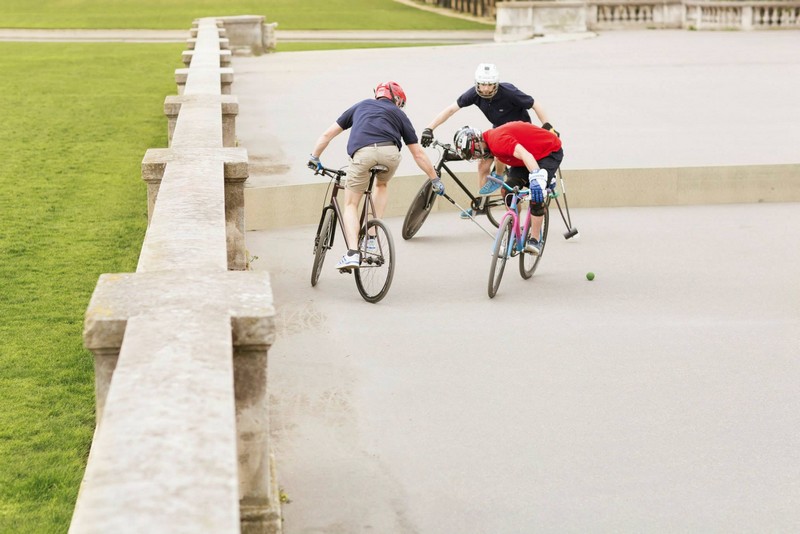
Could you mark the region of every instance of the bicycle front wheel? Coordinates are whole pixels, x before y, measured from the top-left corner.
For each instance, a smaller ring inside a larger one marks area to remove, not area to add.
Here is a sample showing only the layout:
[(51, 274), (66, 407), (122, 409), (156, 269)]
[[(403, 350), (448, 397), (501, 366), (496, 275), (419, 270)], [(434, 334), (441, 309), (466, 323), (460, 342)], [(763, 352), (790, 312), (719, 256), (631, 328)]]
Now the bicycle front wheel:
[(541, 244), (541, 249), (539, 255), (534, 255), (528, 252), (524, 252), (520, 254), (519, 268), (522, 279), (529, 279), (534, 273), (540, 261), (545, 249), (549, 227), (549, 199), (545, 208), (543, 224), (539, 240)]
[(326, 253), (332, 245), (336, 222), (336, 212), (330, 207), (326, 207), (323, 211), (314, 244), (314, 258), (311, 275), (311, 283), (312, 287), (317, 284)]
[(361, 257), (361, 263), (359, 268), (354, 270), (356, 285), (360, 294), (367, 302), (376, 303), (385, 297), (391, 285), (394, 272), (394, 245), (392, 237), (384, 223), (378, 219), (373, 219), (367, 222), (367, 239), (362, 235), (359, 239), (359, 250)]
[(421, 227), (427, 218), (433, 206), (436, 196), (432, 189), (431, 181), (426, 179), (421, 187), (414, 197), (409, 207), (404, 220), (402, 228), (402, 235), (403, 239), (407, 240), (413, 237)]
[(495, 296), (500, 284), (503, 274), (506, 262), (510, 254), (511, 248), (513, 245), (513, 235), (512, 231), (513, 225), (513, 218), (508, 214), (500, 223), (493, 247), (492, 258), (489, 276), (488, 287), (488, 294), (491, 299)]

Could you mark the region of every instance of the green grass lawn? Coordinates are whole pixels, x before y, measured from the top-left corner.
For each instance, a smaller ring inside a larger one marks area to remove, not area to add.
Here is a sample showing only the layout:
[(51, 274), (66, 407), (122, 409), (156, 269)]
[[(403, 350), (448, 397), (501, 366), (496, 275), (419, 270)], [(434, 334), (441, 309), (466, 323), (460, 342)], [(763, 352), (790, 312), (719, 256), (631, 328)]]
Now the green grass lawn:
[(265, 16), (268, 22), (278, 22), (280, 30), (331, 29), (373, 29), (391, 30), (414, 29), (420, 30), (433, 29), (492, 29), (489, 25), (439, 15), (390, 0), (144, 0), (2, 0), (0, 11), (0, 28), (120, 28), (187, 29), (196, 17), (254, 14)]
[[(141, 161), (148, 148), (167, 147), (164, 96), (176, 94), (173, 69), (180, 68), (184, 44), (130, 44), (0, 43), (0, 144), (3, 148), (0, 205), (0, 532), (63, 533), (68, 529), (94, 430), (94, 395), (93, 356), (82, 347), (83, 316), (100, 273), (134, 272), (146, 226), (146, 188), (141, 179)], [(198, 17), (263, 13), (283, 29), (483, 29), (487, 26), (417, 10), (390, 0), (123, 0), (1, 0), (0, 28), (145, 28), (186, 29)], [(364, 43), (283, 43), (278, 51), (369, 47)]]
[(0, 171), (0, 388), (0, 532), (46, 533), (67, 531), (94, 429), (93, 358), (82, 346), (83, 317), (92, 292), (101, 272), (134, 272), (146, 225), (146, 188), (141, 179), (141, 161), (147, 148), (167, 146), (163, 101), (166, 95), (175, 94), (174, 69), (184, 66), (179, 62), (183, 44), (126, 44), (0, 43), (0, 114), (3, 118), (0, 139), (4, 157)]

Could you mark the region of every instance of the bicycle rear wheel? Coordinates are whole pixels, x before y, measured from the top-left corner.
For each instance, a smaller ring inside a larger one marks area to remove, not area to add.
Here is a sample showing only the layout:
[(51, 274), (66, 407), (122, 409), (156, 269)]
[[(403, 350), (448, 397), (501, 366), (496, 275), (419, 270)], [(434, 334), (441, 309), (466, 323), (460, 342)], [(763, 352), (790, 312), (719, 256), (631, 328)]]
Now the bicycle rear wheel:
[(361, 264), (359, 268), (354, 270), (356, 285), (360, 294), (367, 302), (376, 303), (385, 297), (391, 285), (394, 271), (394, 246), (392, 237), (384, 223), (378, 219), (373, 219), (367, 222), (367, 235), (376, 239), (370, 244), (371, 239), (364, 239), (363, 233), (359, 238), (359, 250), (361, 257)]
[(501, 222), (494, 243), (488, 283), (488, 294), (490, 298), (494, 297), (499, 287), (503, 274), (506, 262), (510, 254), (513, 243), (513, 236), (512, 232), (513, 222), (511, 215), (507, 215)]
[(311, 275), (311, 283), (312, 287), (317, 284), (326, 253), (332, 246), (336, 223), (336, 214), (333, 208), (329, 206), (323, 210), (314, 243), (314, 258)]
[(540, 261), (545, 249), (549, 227), (549, 199), (545, 207), (543, 224), (539, 240), (541, 244), (541, 249), (539, 255), (535, 255), (531, 253), (523, 251), (520, 255), (519, 270), (523, 279), (529, 279), (534, 273)]
[(421, 227), (427, 218), (432, 208), (435, 201), (436, 195), (433, 191), (430, 180), (426, 180), (414, 197), (409, 207), (404, 220), (402, 228), (402, 235), (403, 239), (407, 240), (413, 237)]

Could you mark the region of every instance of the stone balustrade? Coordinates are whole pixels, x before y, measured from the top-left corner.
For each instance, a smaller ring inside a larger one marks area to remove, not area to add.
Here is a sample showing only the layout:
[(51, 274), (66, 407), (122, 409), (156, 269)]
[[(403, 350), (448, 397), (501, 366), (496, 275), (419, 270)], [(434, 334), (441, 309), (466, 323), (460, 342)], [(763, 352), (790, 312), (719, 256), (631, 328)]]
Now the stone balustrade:
[(506, 1), (496, 3), (496, 19), (495, 40), (499, 42), (521, 40), (554, 33), (579, 32), (590, 30), (649, 29), (677, 28), (710, 30), (723, 30), (800, 29), (800, 0), (772, 1), (746, 1), (676, 0), (655, 1), (641, 0), (594, 0), (584, 1), (558, 0), (554, 1)]
[(594, 30), (612, 30), (634, 28), (651, 28), (664, 29), (669, 28), (678, 29), (682, 27), (682, 21), (683, 7), (680, 1), (673, 0), (661, 2), (643, 1), (623, 2), (611, 0), (593, 0), (587, 3), (587, 28)]
[(800, 1), (756, 2), (722, 1), (706, 1), (702, 2), (688, 0), (684, 2), (685, 10), (684, 27), (701, 30), (710, 29), (727, 29), (750, 30), (777, 29), (800, 29)]
[(192, 33), (193, 48), (180, 97), (168, 97), (165, 108), (169, 118), (170, 148), (148, 150), (142, 164), (142, 175), (148, 185), (148, 227), (135, 273), (101, 275), (85, 316), (84, 342), (95, 358), (97, 428), (70, 528), (70, 533), (138, 533), (142, 532), (273, 533), (281, 532), (280, 505), (268, 439), (267, 352), (274, 339), (274, 312), (268, 274), (245, 271), (243, 184), (247, 177), (247, 151), (232, 147), (236, 99), (223, 93), (224, 29), (216, 19), (200, 19)]

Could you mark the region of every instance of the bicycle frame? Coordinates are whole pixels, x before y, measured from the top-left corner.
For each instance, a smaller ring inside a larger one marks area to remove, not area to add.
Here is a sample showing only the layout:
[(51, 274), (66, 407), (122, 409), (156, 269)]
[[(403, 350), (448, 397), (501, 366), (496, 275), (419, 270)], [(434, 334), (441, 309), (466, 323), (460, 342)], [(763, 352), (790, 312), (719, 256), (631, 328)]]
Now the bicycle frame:
[[(318, 235), (324, 220), (326, 211), (333, 209), (335, 212), (337, 221), (343, 221), (341, 208), (339, 203), (338, 196), (339, 191), (345, 189), (341, 182), (341, 178), (346, 175), (346, 171), (324, 168), (317, 172), (326, 176), (332, 179), (332, 188), (328, 203), (323, 209), (317, 229), (317, 235)], [(375, 179), (376, 173), (372, 173), (367, 189), (364, 194), (365, 198), (362, 205), (359, 220), (359, 224), (360, 232), (366, 233), (367, 225), (371, 215), (375, 217), (375, 210), (372, 198), (372, 189)], [(340, 224), (340, 229), (346, 245), (347, 249), (356, 249), (355, 244), (347, 243), (347, 237), (342, 224)], [(334, 242), (335, 235), (335, 231), (331, 233), (330, 240), (327, 245), (330, 249)]]
[[(470, 200), (469, 208), (471, 208), (474, 214), (485, 214), (492, 225), (497, 227), (502, 216), (505, 212), (506, 206), (502, 199), (492, 195), (476, 197), (449, 167), (446, 162), (453, 161), (465, 161), (452, 149), (451, 145), (443, 144), (438, 141), (434, 140), (432, 146), (443, 149), (440, 157), (434, 167), (438, 176), (442, 176), (442, 170), (451, 178)], [(402, 230), (402, 237), (407, 240), (412, 238), (422, 226), (430, 213), (438, 195), (433, 192), (429, 181), (427, 179), (414, 196), (404, 219)], [(462, 207), (445, 192), (442, 197), (459, 209), (465, 211)], [(474, 222), (491, 238), (492, 234), (475, 221), (474, 215), (470, 214), (470, 219)]]
[(509, 215), (512, 219), (512, 238), (508, 244), (507, 254), (512, 257), (523, 251), (525, 247), (525, 241), (524, 236), (528, 235), (531, 219), (531, 206), (529, 201), (525, 213), (525, 221), (521, 224), (518, 203), (530, 196), (530, 191), (526, 189), (520, 190), (519, 187), (511, 187), (504, 183), (501, 185), (509, 192), (505, 197), (512, 196), (511, 200), (505, 215), (501, 219), (500, 224), (494, 242), (495, 243), (500, 239), (503, 232), (503, 222)]
[(476, 197), (447, 165), (447, 161), (465, 161), (453, 150), (451, 145), (442, 143), (437, 140), (433, 140), (431, 146), (435, 147), (439, 147), (444, 150), (435, 167), (437, 174), (441, 176), (441, 171), (444, 170), (450, 177), (468, 197), (470, 200), (470, 207), (477, 212), (481, 209), (480, 202), (485, 197), (480, 196)]

